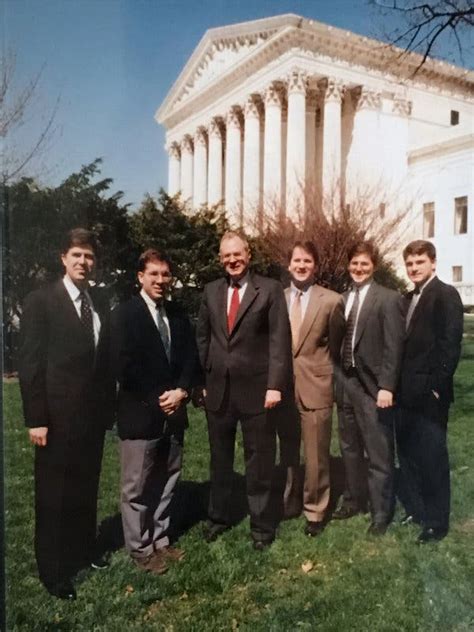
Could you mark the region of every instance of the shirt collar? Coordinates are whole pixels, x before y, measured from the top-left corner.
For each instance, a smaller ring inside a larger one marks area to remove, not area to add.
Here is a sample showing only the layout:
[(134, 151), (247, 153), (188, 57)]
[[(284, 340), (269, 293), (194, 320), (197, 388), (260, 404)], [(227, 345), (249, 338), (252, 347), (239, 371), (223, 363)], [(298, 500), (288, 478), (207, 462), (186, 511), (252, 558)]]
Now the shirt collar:
[[(74, 283), (67, 273), (63, 278), (63, 282), (68, 293), (71, 298), (74, 302), (78, 300), (82, 292)], [(87, 296), (87, 289), (84, 290)]]
[(296, 293), (301, 292), (302, 294), (306, 294), (310, 289), (312, 287), (313, 283), (312, 283), (304, 288), (299, 288), (291, 281), (290, 289), (292, 294), (296, 296)]
[(419, 285), (419, 292), (418, 292), (420, 295), (423, 291), (436, 275), (434, 274), (432, 274), (430, 278), (425, 281), (420, 287)]
[(149, 308), (153, 310), (156, 310), (156, 308), (161, 306), (161, 302), (159, 303), (155, 302), (142, 288), (139, 293)]
[[(247, 271), (243, 277), (239, 280), (236, 282), (238, 283), (240, 288), (244, 287), (248, 282), (249, 280), (249, 271)], [(229, 287), (232, 288), (233, 286), (233, 282), (230, 276), (228, 278)]]

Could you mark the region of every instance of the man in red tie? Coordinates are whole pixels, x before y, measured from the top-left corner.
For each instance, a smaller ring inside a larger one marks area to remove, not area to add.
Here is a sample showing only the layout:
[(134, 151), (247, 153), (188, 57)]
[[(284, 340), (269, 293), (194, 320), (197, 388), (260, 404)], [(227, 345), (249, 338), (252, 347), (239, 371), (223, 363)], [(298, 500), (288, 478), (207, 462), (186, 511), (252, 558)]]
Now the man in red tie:
[(205, 287), (198, 321), (197, 338), (200, 357), (205, 375), (205, 398), (211, 454), (211, 489), (208, 522), (204, 537), (211, 542), (231, 526), (232, 487), (235, 437), (237, 424), (240, 420), (243, 436), (247, 491), (252, 539), (256, 550), (262, 550), (275, 539), (275, 521), (270, 505), (271, 482), (275, 460), (276, 433), (273, 410), (282, 402), (291, 385), (291, 334), (282, 286), (279, 282), (248, 271), (251, 257), (247, 240), (239, 233), (229, 232), (223, 236), (220, 246), (220, 260), (227, 274), (225, 278), (210, 283)]

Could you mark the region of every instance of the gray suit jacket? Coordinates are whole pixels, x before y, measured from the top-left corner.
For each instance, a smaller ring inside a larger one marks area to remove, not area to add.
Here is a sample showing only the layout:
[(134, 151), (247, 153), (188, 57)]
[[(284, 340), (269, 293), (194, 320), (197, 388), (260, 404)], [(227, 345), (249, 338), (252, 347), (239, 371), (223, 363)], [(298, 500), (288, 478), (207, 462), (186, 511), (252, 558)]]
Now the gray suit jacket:
[(205, 375), (205, 383), (207, 392), (206, 406), (209, 410), (217, 411), (223, 402), (227, 377), (231, 382), (233, 396), (238, 398), (241, 411), (247, 414), (256, 414), (263, 411), (266, 389), (275, 389), (285, 393), (292, 383), (291, 333), (283, 289), (279, 282), (256, 274), (250, 274), (249, 281), (238, 311), (234, 327), (230, 335), (227, 330), (227, 298), (228, 282), (225, 277), (205, 285), (197, 326), (197, 340), (200, 359)]

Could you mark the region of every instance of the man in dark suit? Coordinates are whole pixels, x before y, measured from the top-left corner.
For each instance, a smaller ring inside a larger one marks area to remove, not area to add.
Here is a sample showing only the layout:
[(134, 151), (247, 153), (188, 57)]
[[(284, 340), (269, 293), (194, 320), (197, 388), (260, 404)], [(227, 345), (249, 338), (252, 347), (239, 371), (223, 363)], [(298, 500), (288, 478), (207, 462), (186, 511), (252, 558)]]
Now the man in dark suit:
[[(378, 253), (371, 242), (358, 242), (348, 252), (348, 269), (353, 285), (345, 295), (347, 329), (342, 348), (342, 369), (339, 373), (337, 394), (340, 446), (346, 474), (346, 489), (342, 506), (333, 514), (334, 518), (344, 519), (365, 510), (365, 492), (368, 485), (368, 492), (371, 516), (370, 535), (384, 535), (393, 514), (393, 488), (394, 466), (393, 441), (393, 414), (394, 394), (399, 376), (404, 330), (400, 296), (395, 291), (382, 287), (373, 280), (373, 274), (378, 262)], [(368, 476), (367, 480), (364, 452), (368, 460)]]
[(447, 534), (449, 527), (450, 497), (450, 472), (446, 438), (449, 406), (453, 400), (453, 377), (460, 357), (463, 327), (463, 307), (458, 292), (452, 287), (440, 281), (436, 276), (436, 250), (431, 242), (418, 240), (408, 244), (403, 253), (407, 274), (416, 287), (406, 297), (406, 337), (398, 396), (400, 408), (396, 434), (401, 473), (401, 486), (404, 493), (407, 518), (422, 525), (423, 529), (418, 538), (420, 544), (442, 539)]
[(69, 232), (62, 249), (61, 259), (65, 270), (64, 278), (52, 285), (32, 293), (26, 298), (21, 321), (21, 345), (19, 359), (19, 373), (25, 420), (31, 441), (36, 446), (35, 463), (35, 551), (41, 581), (52, 595), (65, 599), (75, 599), (72, 579), (78, 570), (86, 564), (104, 568), (104, 560), (97, 559), (96, 540), (96, 517), (98, 488), (105, 430), (113, 424), (113, 384), (109, 371), (109, 306), (88, 286), (97, 260), (94, 235), (85, 229), (77, 228)]
[(291, 334), (282, 286), (276, 281), (249, 272), (250, 252), (246, 238), (231, 231), (223, 236), (220, 246), (220, 260), (228, 276), (210, 283), (205, 287), (198, 320), (197, 337), (201, 363), (205, 373), (205, 397), (211, 454), (211, 488), (208, 525), (205, 534), (206, 541), (212, 541), (230, 526), (235, 435), (238, 420), (242, 427), (251, 533), (255, 550), (262, 550), (275, 539), (275, 520), (270, 503), (271, 484), (275, 460), (275, 422), (272, 411), (283, 399), (291, 384)]
[(163, 254), (150, 248), (139, 257), (138, 280), (141, 286), (141, 293), (119, 307), (113, 315), (113, 340), (119, 386), (118, 403), (118, 431), (120, 439), (121, 481), (121, 512), (126, 547), (137, 567), (160, 575), (167, 570), (169, 561), (182, 559), (185, 552), (170, 545), (169, 534), (170, 521), (169, 508), (181, 471), (184, 430), (187, 424), (186, 404), (198, 361), (195, 341), (188, 318), (176, 304), (166, 299), (172, 278), (170, 260)]

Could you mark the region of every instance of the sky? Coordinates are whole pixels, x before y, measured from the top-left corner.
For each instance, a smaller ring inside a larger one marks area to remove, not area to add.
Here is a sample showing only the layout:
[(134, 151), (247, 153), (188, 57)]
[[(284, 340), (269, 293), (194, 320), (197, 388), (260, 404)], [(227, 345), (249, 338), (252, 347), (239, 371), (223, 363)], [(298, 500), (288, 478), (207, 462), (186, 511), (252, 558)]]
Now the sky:
[(294, 13), (361, 34), (380, 37), (383, 22), (366, 0), (133, 0), (2, 0), (0, 11), (0, 29), (3, 51), (14, 51), (16, 58), (14, 89), (19, 90), (41, 71), (40, 79), (31, 108), (15, 142), (20, 146), (30, 147), (58, 102), (54, 123), (55, 131), (38, 160), (29, 168), (42, 185), (56, 186), (69, 175), (99, 157), (103, 158), (102, 176), (113, 178), (112, 192), (124, 191), (124, 201), (136, 209), (147, 192), (155, 196), (161, 187), (166, 188), (168, 159), (164, 147), (165, 131), (154, 120), (155, 113), (207, 29), (285, 13)]

